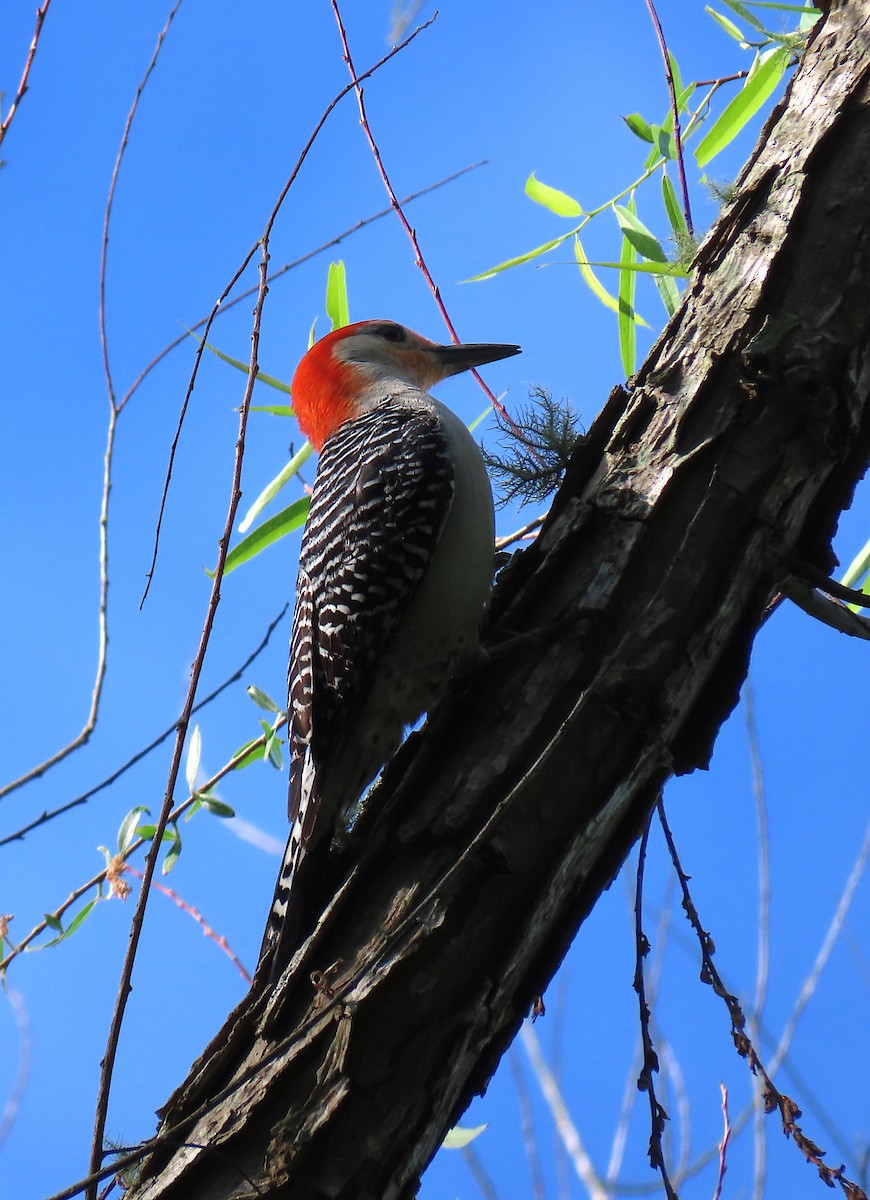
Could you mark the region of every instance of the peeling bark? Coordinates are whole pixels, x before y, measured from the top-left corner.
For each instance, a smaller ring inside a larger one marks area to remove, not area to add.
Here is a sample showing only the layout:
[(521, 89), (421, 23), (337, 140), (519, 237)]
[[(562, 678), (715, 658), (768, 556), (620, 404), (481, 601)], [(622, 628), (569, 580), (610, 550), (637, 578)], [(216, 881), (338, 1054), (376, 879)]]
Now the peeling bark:
[(163, 1141), (147, 1161), (134, 1200), (225, 1200), (231, 1196), (407, 1200), (447, 1130), (486, 1083), (536, 995), (542, 993), (582, 921), (629, 851), (668, 776), (706, 765), (718, 729), (735, 704), (765, 607), (799, 559), (830, 571), (832, 533), (870, 457), (870, 5), (844, 2), (833, 6), (737, 185), (737, 197), (702, 245), (682, 304), (628, 391), (615, 390), (578, 453), (536, 545), (514, 557), (500, 578), (491, 620), (509, 631), (543, 630), (540, 644), (523, 644), (464, 684), (391, 762), (350, 851), (357, 861), (272, 995), (252, 988), (164, 1110)]

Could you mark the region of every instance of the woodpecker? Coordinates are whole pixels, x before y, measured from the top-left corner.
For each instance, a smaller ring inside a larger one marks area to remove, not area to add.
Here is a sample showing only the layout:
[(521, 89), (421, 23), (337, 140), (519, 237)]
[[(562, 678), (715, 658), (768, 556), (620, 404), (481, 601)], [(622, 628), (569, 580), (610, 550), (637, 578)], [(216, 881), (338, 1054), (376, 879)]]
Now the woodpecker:
[(448, 376), (519, 353), (519, 346), (495, 344), (438, 345), (394, 322), (370, 319), (335, 330), (316, 343), (301, 360), (290, 386), (298, 424), (320, 455), (301, 547), (288, 678), (289, 809), (290, 833), (260, 954), (260, 969), (269, 960), (272, 979), (307, 932), (294, 884), (317, 878), (339, 823), (402, 740), (404, 730), (439, 699), (451, 677), (477, 649), (479, 623), (491, 589), (494, 554), (494, 518), (492, 493), (479, 448), (463, 422), (427, 390)]

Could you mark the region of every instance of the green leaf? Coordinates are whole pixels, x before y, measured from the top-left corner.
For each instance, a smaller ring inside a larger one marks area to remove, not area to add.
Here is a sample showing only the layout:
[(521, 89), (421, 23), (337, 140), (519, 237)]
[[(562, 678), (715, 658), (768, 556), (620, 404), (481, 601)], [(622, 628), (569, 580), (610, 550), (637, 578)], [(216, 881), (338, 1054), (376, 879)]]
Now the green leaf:
[[(146, 840), (152, 840), (158, 827), (154, 824), (145, 824), (138, 826), (136, 832), (138, 836)], [(161, 841), (165, 842), (173, 840), (173, 835), (168, 829), (164, 829)]]
[(252, 413), (263, 413), (283, 417), (291, 417), (295, 415), (292, 406), (284, 405), (253, 405), (248, 409)]
[[(661, 131), (673, 136), (673, 112), (670, 107), (661, 125), (651, 125), (655, 143), (644, 164), (644, 172), (651, 171), (662, 159), (658, 143)], [(696, 87), (695, 83), (690, 83), (680, 90), (675, 88), (678, 111), (687, 111), (688, 100), (692, 95)]]
[(725, 108), (696, 148), (695, 154), (699, 166), (704, 167), (722, 150), (730, 143), (770, 96), (778, 84), (789, 62), (790, 50), (786, 47), (780, 47), (763, 58), (756, 58), (757, 67), (742, 89)]
[(44, 916), (45, 923), (53, 930), (57, 932), (63, 932), (63, 928), (62, 921), (58, 918), (51, 914), (45, 913)]
[(474, 282), (486, 280), (503, 271), (525, 263), (546, 253), (560, 244), (575, 232), (570, 231), (565, 234), (541, 245), (525, 253), (500, 263), (484, 272), (469, 278), (466, 282)]
[(140, 814), (150, 815), (149, 809), (144, 806), (135, 806), (124, 818), (119, 828), (117, 839), (119, 852), (124, 856), (136, 835), (136, 830)]
[(199, 726), (195, 725), (191, 734), (188, 749), (185, 768), (185, 778), (190, 793), (195, 790), (196, 778), (200, 767), (201, 751), (201, 732)]
[(264, 751), (260, 738), (250, 740), (242, 745), (232, 756), (234, 761), (233, 766), (234, 770), (242, 769), (262, 759)]
[(85, 904), (83, 908), (76, 914), (64, 932), (63, 937), (68, 938), (77, 931), (92, 911), (97, 901), (96, 897)]
[(462, 1149), (478, 1137), (488, 1126), (484, 1124), (476, 1127), (468, 1127), (454, 1126), (447, 1134), (442, 1143), (442, 1149)]
[(268, 761), (275, 769), (280, 770), (283, 768), (283, 759), (282, 750), (283, 740), (275, 734), (266, 741), (265, 752)]
[(346, 281), (346, 273), (343, 261), (330, 263), (328, 271), (326, 294), (326, 311), (333, 331), (349, 324), (349, 311)]
[[(188, 328), (187, 332), (218, 358), (247, 375), (250, 368), (250, 364), (231, 357), (210, 343), (203, 341), (195, 331)], [(290, 395), (290, 386), (262, 371), (258, 371), (256, 376), (256, 380)]]
[(719, 13), (707, 5), (704, 9), (720, 27), (743, 48), (748, 47), (748, 42), (746, 36), (740, 28), (724, 15)]
[(689, 234), (685, 217), (673, 184), (667, 174), (663, 173), (661, 182), (664, 207), (676, 242), (678, 247), (683, 246), (688, 238)]
[(174, 823), (171, 828), (172, 832), (166, 831), (169, 835), (172, 843), (164, 858), (161, 870), (164, 876), (168, 875), (176, 863), (181, 853), (182, 845), (180, 833), (176, 825)]
[[(634, 301), (636, 274), (633, 270), (624, 269), (619, 272), (619, 285), (618, 290), (619, 308), (617, 318), (621, 359), (626, 378), (630, 377), (635, 371), (636, 359), (636, 329)], [(620, 261), (626, 268), (636, 263), (636, 247), (624, 232), (621, 245)], [(633, 196), (626, 211), (630, 212), (634, 207)]]
[(574, 218), (584, 215), (584, 210), (578, 202), (566, 193), (543, 183), (537, 179), (534, 172), (528, 176), (525, 186), (525, 191), (529, 198), (546, 208), (558, 216)]
[(653, 279), (669, 318), (673, 316), (679, 302), (680, 294), (673, 277), (669, 274), (655, 274)]
[(753, 14), (747, 8), (740, 0), (722, 0), (735, 14), (748, 23), (758, 32), (765, 33), (764, 27), (760, 20)]
[[(663, 263), (645, 261), (641, 262), (626, 263), (615, 261), (593, 261), (588, 262), (588, 266), (619, 270), (629, 270), (637, 274), (647, 274), (654, 277), (679, 278), (688, 278), (689, 273), (687, 269), (676, 263), (670, 261)], [(635, 313), (635, 319), (638, 325), (649, 328), (649, 323)], [(619, 306), (617, 301), (616, 310), (618, 311)], [(608, 303), (607, 307), (612, 307)]]
[(247, 694), (257, 707), (263, 710), (278, 714), (284, 712), (267, 694), (255, 685), (249, 685), (246, 689)]
[(672, 132), (659, 127), (656, 136), (656, 146), (661, 157), (667, 160), (673, 160), (675, 157), (675, 148), (676, 144)]
[(613, 209), (623, 235), (644, 258), (654, 262), (667, 263), (668, 259), (663, 247), (655, 237), (637, 217), (631, 209), (621, 205), (614, 204)]
[[(840, 581), (845, 586), (854, 588), (862, 580), (859, 591), (870, 592), (870, 546), (869, 540), (861, 549), (850, 564)], [(859, 605), (849, 604), (848, 606), (854, 613), (859, 611)]]
[(674, 86), (674, 90), (677, 97), (678, 109), (682, 112), (682, 107), (679, 100), (680, 96), (684, 89), (681, 72), (674, 54), (668, 49), (667, 54)]
[[(303, 525), (307, 514), (310, 502), (309, 497), (302, 497), (263, 523), (233, 548), (227, 556), (224, 574), (227, 575), (238, 566), (254, 557), (273, 543)], [(215, 573), (207, 571), (208, 575), (213, 578)]]
[[(603, 285), (592, 270), (578, 235), (575, 235), (575, 257), (582, 277), (598, 300), (606, 307), (615, 313), (620, 313), (620, 303), (617, 297), (611, 294)], [(638, 314), (634, 312), (633, 319), (639, 324), (648, 327), (648, 323)], [(621, 264), (616, 263), (612, 264), (595, 264), (598, 265), (611, 265), (619, 269)]]
[(638, 113), (634, 113), (622, 118), (629, 129), (638, 137), (642, 140), (648, 143), (654, 143), (654, 137), (652, 129), (648, 122)]
[(203, 794), (200, 798), (203, 807), (210, 813), (215, 816), (222, 818), (231, 818), (235, 816), (235, 812), (232, 807), (214, 797)]
[(306, 441), (298, 452), (294, 455), (281, 471), (261, 492), (250, 507), (239, 525), (239, 532), (244, 533), (251, 525), (256, 517), (271, 501), (290, 479), (294, 477), (309, 458), (313, 452), (313, 447), (310, 442)]
[(479, 416), (470, 423), (468, 427), (469, 431), (472, 432), (492, 413), (492, 406), (488, 405)]

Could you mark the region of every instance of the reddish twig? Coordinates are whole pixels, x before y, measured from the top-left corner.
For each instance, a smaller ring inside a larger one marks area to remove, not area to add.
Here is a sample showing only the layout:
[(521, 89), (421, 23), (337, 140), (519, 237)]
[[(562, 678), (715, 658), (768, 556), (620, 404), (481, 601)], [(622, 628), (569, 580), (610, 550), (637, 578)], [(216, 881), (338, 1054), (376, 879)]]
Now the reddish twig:
[(719, 1162), (716, 1187), (714, 1193), (713, 1200), (720, 1200), (724, 1176), (727, 1170), (726, 1161), (727, 1148), (730, 1140), (731, 1130), (728, 1108), (728, 1092), (724, 1083), (720, 1083), (722, 1101), (721, 1105), (723, 1116), (724, 1127), (722, 1140), (719, 1145)]
[[(393, 212), (390, 206), (362, 219), (329, 240), (270, 273), (267, 281), (269, 285), (288, 272), (333, 248), (355, 233)], [(118, 410), (122, 409), (153, 370), (171, 351), (189, 340), (190, 332), (195, 332), (204, 326), (208, 318), (202, 318), (185, 329), (185, 331), (168, 344), (145, 366), (118, 403)], [(434, 183), (406, 196), (400, 203), (406, 205), (456, 180), (462, 176), (486, 164), (487, 160), (480, 160), (453, 173)], [(226, 312), (242, 301), (257, 293), (257, 284), (244, 290), (222, 304), (218, 316)]]
[[(438, 286), (433, 278), (420, 248), (416, 232), (410, 224), (397, 197), (389, 176), (383, 163), (378, 145), (373, 135), (366, 111), (362, 81), (364, 77), (356, 74), (341, 13), (336, 0), (329, 0), (336, 20), (343, 49), (343, 57), (351, 76), (360, 114), (360, 122), (380, 176), (394, 210), (413, 248), (416, 265), (422, 273), (452, 339), (457, 345), (461, 341), (444, 303)], [(517, 427), (504, 407), (475, 369), (471, 372), (493, 407), (517, 434)], [(429, 21), (419, 27), (418, 32), (434, 22), (434, 15)]]
[(42, 6), (37, 8), (34, 32), (17, 91), (7, 114), (0, 124), (0, 143), (1, 145), (21, 102), (28, 89), (29, 76), (36, 53), (44, 20), (52, 0), (44, 0)]
[(679, 1200), (669, 1179), (663, 1152), (662, 1137), (668, 1116), (655, 1095), (654, 1075), (659, 1071), (659, 1061), (653, 1045), (650, 1029), (651, 1012), (646, 1000), (643, 961), (651, 948), (643, 929), (642, 906), (644, 869), (651, 822), (648, 820), (640, 842), (635, 900), (636, 965), (633, 986), (638, 996), (642, 1050), (642, 1065), (637, 1081), (638, 1090), (647, 1092), (650, 1107), (651, 1127), (648, 1155), (652, 1167), (660, 1172), (668, 1200)]
[(670, 57), (662, 26), (655, 7), (654, 0), (645, 0), (655, 31), (663, 62), (670, 100), (678, 177), (680, 184), (687, 228), (690, 236), (694, 238), (694, 232), (684, 160), (678, 101)]
[[(199, 911), (187, 902), (172, 889), (152, 879), (151, 887), (165, 895), (199, 924), (205, 936), (214, 942), (230, 959), (244, 979), (250, 984), (252, 978), (229, 945), (225, 935), (219, 936), (207, 923)], [(143, 877), (142, 873), (129, 864), (124, 864), (123, 870), (135, 876), (141, 881)]]
[(797, 1122), (802, 1114), (796, 1103), (775, 1087), (746, 1030), (746, 1019), (738, 1000), (725, 986), (713, 960), (714, 946), (709, 933), (704, 930), (688, 887), (689, 878), (683, 870), (667, 820), (663, 804), (660, 799), (657, 806), (659, 819), (683, 896), (682, 905), (699, 941), (702, 961), (700, 979), (709, 984), (726, 1005), (731, 1022), (731, 1035), (738, 1054), (746, 1059), (751, 1071), (761, 1082), (761, 1095), (766, 1113), (778, 1111), (785, 1137), (792, 1138), (809, 1163), (815, 1166), (823, 1182), (831, 1188), (838, 1184), (848, 1200), (868, 1200), (865, 1191), (846, 1177), (844, 1165), (832, 1169), (823, 1160), (826, 1153), (805, 1134)]

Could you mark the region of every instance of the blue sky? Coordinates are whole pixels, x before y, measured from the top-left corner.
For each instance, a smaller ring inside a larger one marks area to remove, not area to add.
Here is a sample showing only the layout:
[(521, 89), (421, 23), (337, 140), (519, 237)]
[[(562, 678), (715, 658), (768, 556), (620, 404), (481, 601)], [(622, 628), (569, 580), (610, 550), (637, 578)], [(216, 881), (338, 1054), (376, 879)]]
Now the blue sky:
[[(102, 216), (124, 120), (169, 9), (150, 0), (131, 6), (98, 1), (50, 8), (28, 91), (1, 151), (0, 206), (4, 309), (0, 332), (0, 380), (7, 437), (0, 483), (7, 530), (0, 601), (5, 686), (0, 697), (0, 783), (32, 767), (77, 733), (87, 712), (97, 653), (98, 521), (107, 407), (97, 320)], [(620, 119), (633, 110), (660, 121), (668, 102), (652, 30), (642, 0), (580, 6), (558, 0), (537, 8), (470, 1), (444, 7), (431, 27), (365, 85), (370, 120), (398, 194), (405, 195), (484, 158), (489, 162), (407, 210), (461, 337), (523, 344), (523, 356), (486, 368), (488, 383), (516, 406), (534, 384), (571, 398), (587, 424), (622, 375), (614, 319), (589, 293), (565, 251), (480, 284), (460, 281), (556, 235), (565, 225), (522, 193), (529, 171), (593, 208), (637, 176), (645, 152)], [(109, 353), (119, 395), (168, 342), (206, 314), (254, 241), (316, 121), (347, 79), (330, 4), (245, 6), (184, 0), (137, 114), (115, 199), (106, 282)], [(175, 720), (207, 607), (208, 581), (228, 503), (242, 376), (206, 355), (179, 448), (153, 587), (140, 612), (166, 463), (192, 361), (192, 342), (171, 353), (130, 401), (120, 420), (110, 513), (109, 665), (98, 727), (86, 748), (0, 804), (0, 837), (95, 785)], [(865, 832), (866, 651), (784, 605), (759, 637), (751, 669), (769, 809), (772, 892), (770, 979), (762, 1048), (777, 1040), (819, 948)], [(0, 1158), (0, 1195), (42, 1198), (85, 1173), (96, 1086), (133, 904), (102, 903), (68, 943), (15, 961), (7, 978), (28, 1018), (29, 1076)], [(153, 1132), (153, 1114), (245, 988), (231, 964), (178, 907), (152, 896), (115, 1078), (108, 1132), (128, 1144)], [(604, 1171), (637, 1040), (630, 872), (622, 873), (580, 933), (535, 1029), (549, 1053), (557, 1041), (565, 1096), (596, 1164)], [(743, 999), (755, 992), (757, 839), (744, 706), (722, 732), (711, 767), (668, 788), (668, 812), (724, 977)], [(805, 1127), (838, 1163), (868, 1139), (868, 896), (864, 883), (791, 1049), (800, 1080), (778, 1077), (805, 1110)], [(397, 221), (389, 216), (275, 282), (263, 314), (262, 369), (288, 381), (316, 317), (321, 333), (327, 262), (339, 255), (347, 266), (351, 319), (390, 316), (436, 339), (445, 331)], [(171, 753), (167, 744), (86, 805), (0, 850), (0, 911), (13, 914), (16, 940), (101, 867), (123, 817), (137, 803), (158, 811)], [(697, 978), (697, 955), (676, 904), (666, 941), (658, 1014), (660, 1037), (674, 1048), (690, 1099), (692, 1156), (717, 1142), (721, 1131), (719, 1080), (727, 1082), (734, 1116), (751, 1093), (746, 1066), (732, 1052), (724, 1010)], [(350, 96), (331, 115), (275, 224), (272, 266), (300, 257), (387, 203)], [(185, 849), (167, 882), (253, 967), (279, 860), (203, 812), (182, 829)], [(297, 535), (227, 579), (201, 690), (208, 691), (240, 665), (294, 590)], [(531, 1195), (512, 1072), (505, 1068), (462, 1122), (489, 1126), (474, 1145), (502, 1197)], [(728, 75), (749, 62), (695, 2), (662, 0), (658, 10), (685, 79)], [(218, 793), (246, 821), (280, 844), (286, 834), (285, 779), (265, 766), (232, 776)], [(207, 774), (258, 731), (258, 714), (238, 684), (200, 716)], [(246, 455), (243, 508), (281, 468), (298, 433), (290, 421), (253, 416)], [(343, 10), (358, 70), (386, 53), (390, 6), (347, 0)], [(0, 11), (0, 85), (11, 98), (32, 33), (33, 3), (15, 0)], [(768, 1118), (770, 1194), (809, 1194), (823, 1187)], [(481, 1195), (459, 1152), (442, 1152), (423, 1181), (422, 1200)], [(288, 618), (243, 679), (283, 700)], [(23, 1046), (11, 1003), (0, 1003), (0, 1098), (11, 1093)], [(230, 356), (248, 357), (251, 302), (246, 300), (218, 321), (211, 339)], [(623, 1180), (649, 1187), (646, 1113), (639, 1106), (630, 1126)], [(533, 1084), (532, 1104), (550, 1197), (561, 1194), (551, 1121)], [(843, 521), (836, 548), (845, 562), (867, 538), (870, 514), (865, 488)], [(753, 1145), (745, 1132), (731, 1147), (725, 1195), (751, 1195)], [(649, 933), (671, 887), (660, 837), (653, 836), (648, 877)], [(583, 237), (591, 257), (612, 260), (619, 248), (615, 221), (605, 213)], [(486, 405), (469, 378), (454, 379), (439, 393), (471, 422)], [(718, 180), (734, 178), (758, 126), (710, 168)], [(655, 190), (639, 196), (640, 214), (663, 240), (668, 232)], [(639, 288), (638, 308), (656, 332), (664, 315), (653, 288)], [(692, 192), (699, 229), (715, 218), (715, 200), (700, 186)], [(685, 1184), (685, 1197), (712, 1195), (715, 1170)], [(502, 513), (501, 533), (535, 514)]]

